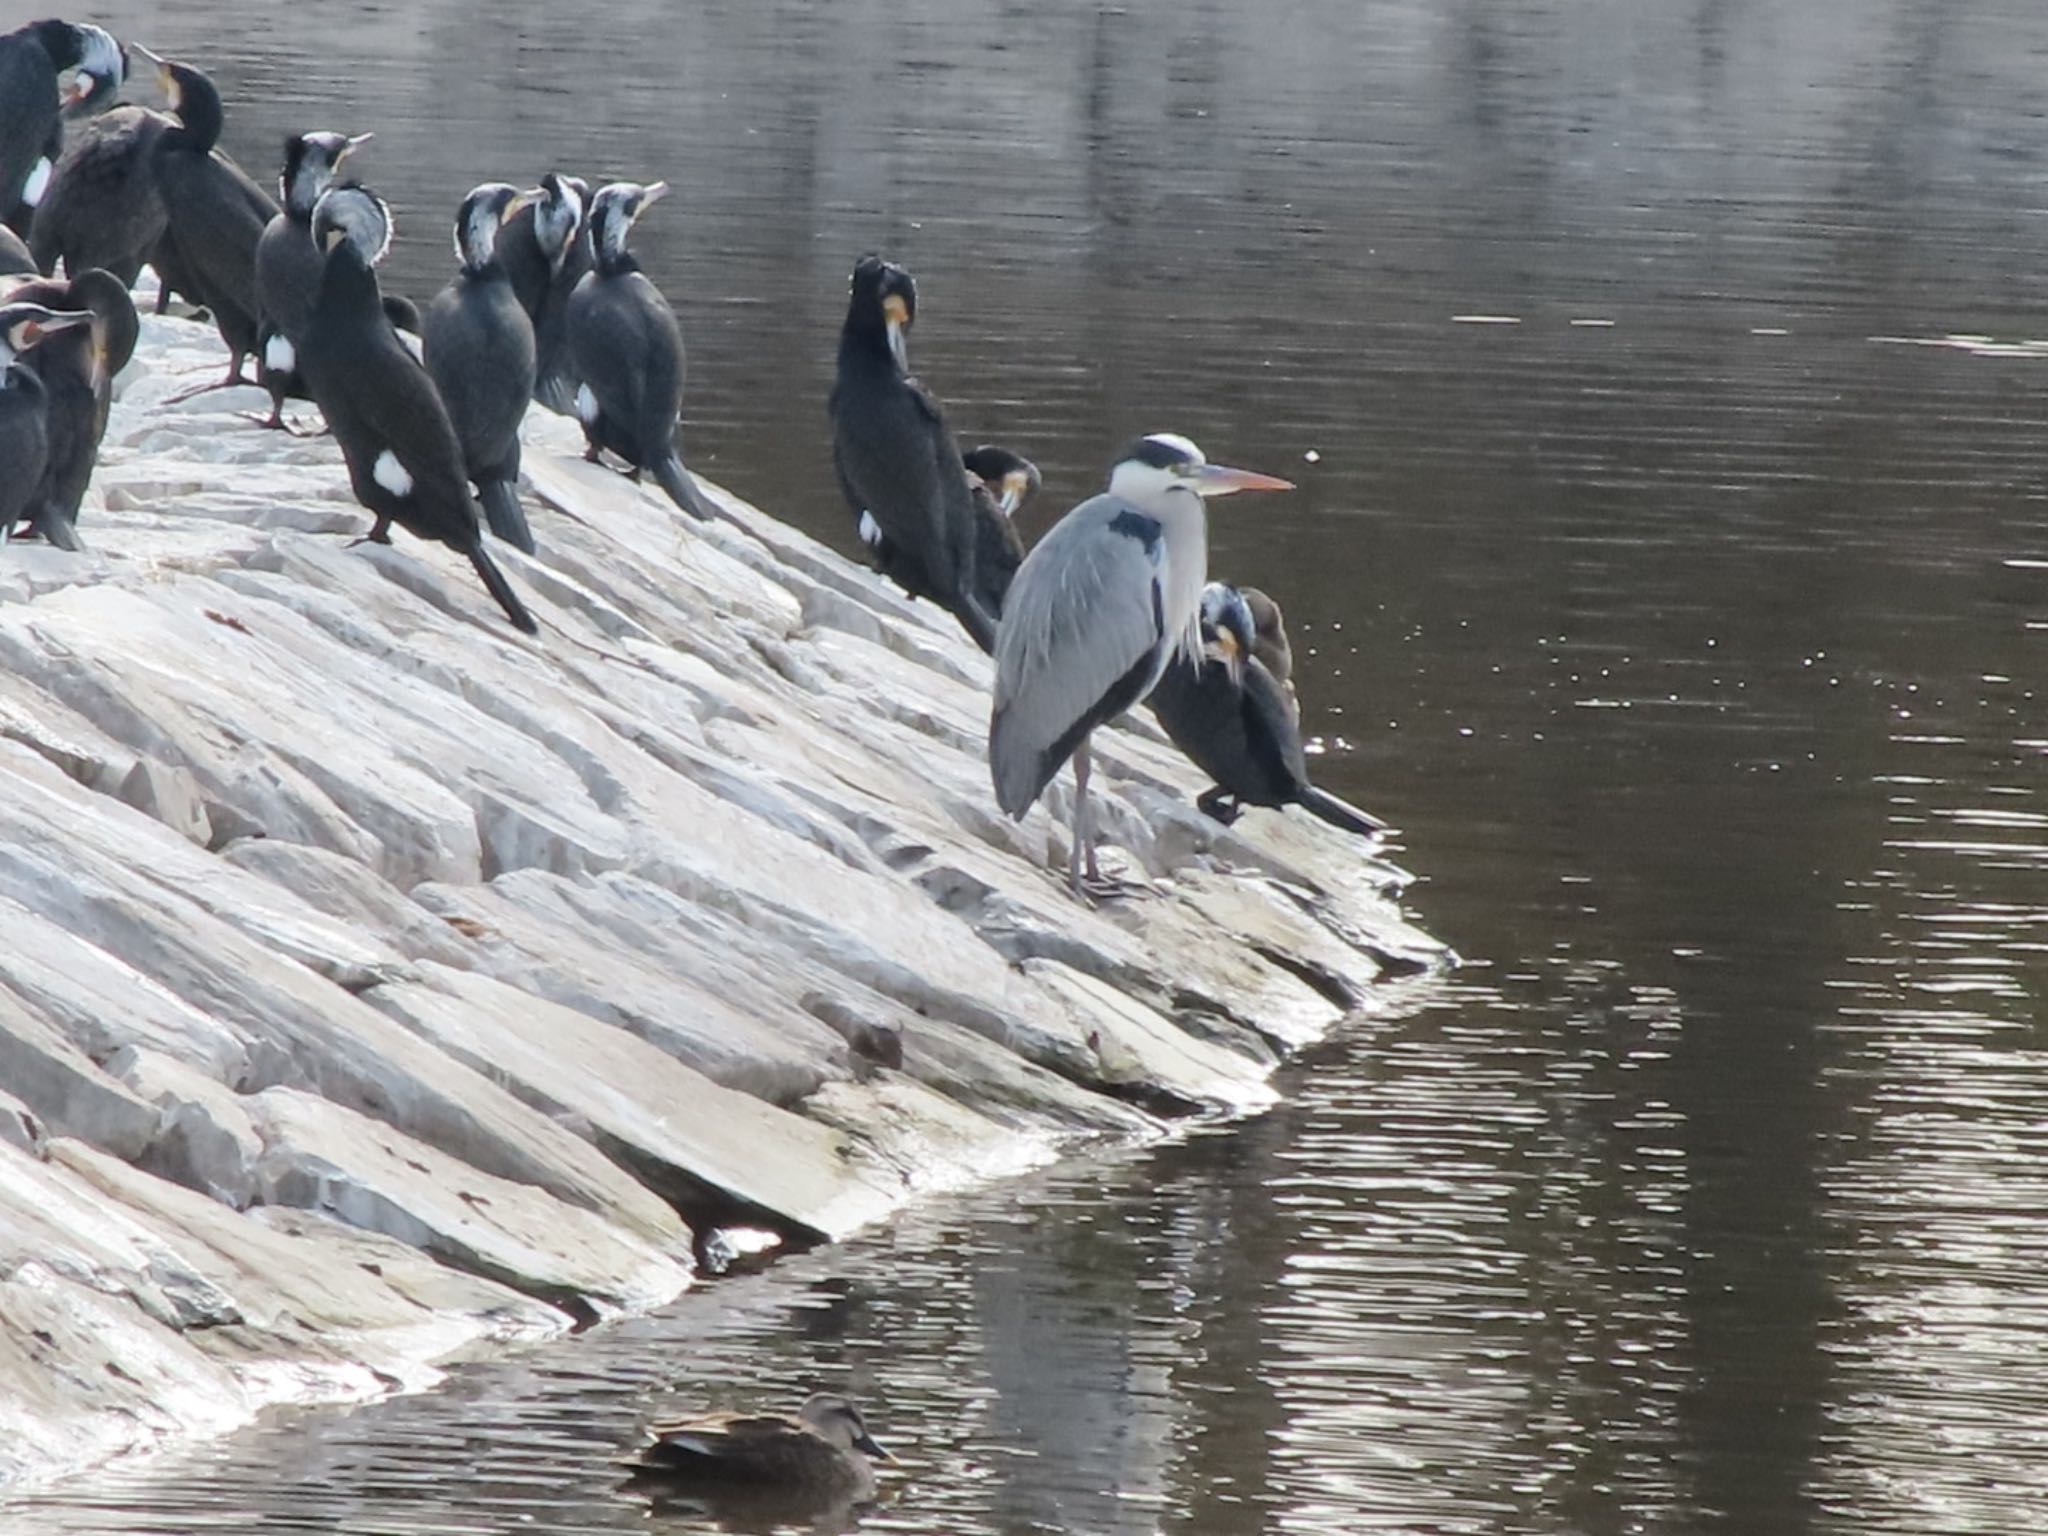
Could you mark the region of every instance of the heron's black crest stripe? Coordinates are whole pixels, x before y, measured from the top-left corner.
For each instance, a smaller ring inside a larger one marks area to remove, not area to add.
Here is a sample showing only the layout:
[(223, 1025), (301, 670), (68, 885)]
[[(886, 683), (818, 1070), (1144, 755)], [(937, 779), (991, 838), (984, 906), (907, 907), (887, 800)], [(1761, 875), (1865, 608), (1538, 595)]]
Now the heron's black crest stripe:
[(1127, 509), (1118, 512), (1109, 524), (1110, 530), (1139, 542), (1148, 554), (1156, 552), (1161, 536), (1161, 526), (1158, 520), (1146, 515)]
[(1165, 469), (1194, 462), (1191, 457), (1183, 448), (1149, 437), (1142, 437), (1130, 444), (1120, 456), (1118, 462), (1137, 461), (1154, 468)]

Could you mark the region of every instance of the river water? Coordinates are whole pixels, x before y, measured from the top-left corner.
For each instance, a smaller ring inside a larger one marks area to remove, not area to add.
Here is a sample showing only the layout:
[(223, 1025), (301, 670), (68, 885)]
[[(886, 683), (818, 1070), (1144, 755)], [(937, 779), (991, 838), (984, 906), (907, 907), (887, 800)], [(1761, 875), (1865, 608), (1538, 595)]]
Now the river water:
[(712, 0), (700, 5), (265, 4), (120, 2), (95, 19), (214, 69), (231, 101), (229, 147), (263, 168), (288, 130), (377, 130), (358, 168), (399, 210), (398, 282), (424, 294), (447, 270), (446, 218), (469, 183), (562, 167), (676, 184), (637, 236), (693, 347), (687, 446), (703, 472), (846, 546), (850, 529), (830, 476), (822, 406), (851, 258), (880, 247), (922, 280), (914, 357), (964, 435), (1012, 443), (1045, 469), (1051, 511), (1084, 495), (1125, 436), (1165, 426), (1303, 489), (1215, 508), (1212, 566), (1286, 603), (1321, 779), (1400, 825), (1418, 916), (1473, 963), (1288, 1072), (1288, 1103), (1264, 1118), (929, 1207), (886, 1230), (694, 1293), (668, 1314), (457, 1374), (446, 1391), (349, 1413), (315, 1412), (0, 1511), (7, 1531), (613, 1532), (710, 1528), (622, 1491), (608, 1461), (650, 1409), (791, 1401), (817, 1383), (852, 1388), (905, 1464), (863, 1529), (913, 1533), (2021, 1533), (2048, 1520), (2048, 796), (2048, 507), (2041, 488), (2048, 228), (2047, 12), (2032, 0), (1689, 0), (1135, 0), (1113, 9), (1008, 0)]

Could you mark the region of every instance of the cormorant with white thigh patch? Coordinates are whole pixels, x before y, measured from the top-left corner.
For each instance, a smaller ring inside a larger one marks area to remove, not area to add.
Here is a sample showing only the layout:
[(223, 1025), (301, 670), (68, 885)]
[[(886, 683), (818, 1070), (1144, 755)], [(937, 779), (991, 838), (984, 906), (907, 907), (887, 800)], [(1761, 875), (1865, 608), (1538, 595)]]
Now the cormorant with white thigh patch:
[(356, 497), (376, 518), (368, 539), (388, 543), (391, 523), (464, 553), (513, 623), (526, 633), (537, 633), (536, 623), (486, 551), (456, 434), (431, 378), (399, 339), (382, 303), (373, 266), (391, 239), (390, 215), (382, 201), (363, 187), (331, 188), (314, 207), (311, 236), (325, 257), (321, 285), (298, 351), (298, 366), (342, 450)]
[(570, 296), (567, 320), (571, 359), (578, 378), (574, 411), (584, 428), (590, 461), (598, 462), (601, 449), (609, 449), (627, 461), (636, 480), (642, 471), (651, 472), (677, 506), (701, 520), (712, 516), (710, 505), (684, 466), (677, 442), (684, 377), (683, 343), (675, 314), (657, 288), (645, 277), (626, 245), (633, 222), (669, 192), (666, 182), (648, 184), (614, 183), (600, 188), (593, 198), (590, 217), (595, 263)]
[(424, 362), (437, 387), (461, 444), (468, 478), (475, 484), (493, 534), (531, 554), (535, 546), (516, 492), (521, 458), (520, 427), (532, 397), (535, 367), (534, 327), (518, 301), (496, 253), (503, 219), (541, 195), (489, 182), (474, 189), (460, 205), (454, 235), (462, 270), (429, 304), (423, 315)]
[(255, 252), (255, 287), (258, 309), (258, 376), (273, 404), (266, 427), (283, 428), (283, 400), (308, 397), (297, 372), (296, 349), (312, 313), (325, 263), (311, 236), (312, 211), (320, 196), (331, 187), (342, 161), (374, 135), (366, 133), (352, 137), (328, 130), (297, 134), (286, 140), (279, 185), (283, 208), (264, 227)]
[(909, 372), (906, 336), (916, 316), (916, 285), (907, 271), (871, 254), (859, 259), (851, 276), (848, 308), (839, 343), (836, 380), (828, 405), (833, 427), (834, 462), (844, 494), (879, 568), (912, 596), (927, 596), (954, 615), (982, 650), (993, 649), (1001, 595), (987, 593), (977, 579), (978, 522), (967, 471), (938, 400)]
[[(0, 217), (18, 233), (25, 233), (36, 205), (41, 203), (62, 147), (63, 117), (67, 111), (82, 111), (109, 95), (124, 81), (127, 65), (116, 39), (97, 26), (44, 19), (0, 36)], [(72, 80), (60, 88), (60, 76), (71, 70)]]

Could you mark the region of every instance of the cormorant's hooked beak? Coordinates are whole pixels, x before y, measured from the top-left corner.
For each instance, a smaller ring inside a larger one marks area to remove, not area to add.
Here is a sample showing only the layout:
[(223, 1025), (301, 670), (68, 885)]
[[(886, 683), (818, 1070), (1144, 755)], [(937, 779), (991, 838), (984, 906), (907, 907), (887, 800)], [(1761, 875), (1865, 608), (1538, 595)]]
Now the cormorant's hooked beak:
[(1003, 477), (999, 502), (1000, 507), (1006, 519), (1014, 516), (1030, 489), (1030, 476), (1022, 470), (1012, 470)]
[(8, 339), (11, 348), (18, 353), (34, 345), (46, 336), (84, 324), (90, 324), (94, 317), (93, 311), (43, 311), (17, 323)]
[(667, 196), (672, 188), (664, 179), (644, 186), (642, 198), (634, 215), (636, 219), (654, 204)]
[(174, 110), (179, 106), (181, 94), (168, 60), (139, 43), (130, 43), (131, 50), (142, 57), (145, 63), (154, 67), (159, 87), (165, 95)]
[(348, 137), (345, 143), (336, 156), (335, 162), (337, 166), (358, 148), (374, 139), (374, 132), (365, 132), (358, 135)]
[(882, 305), (890, 351), (899, 365), (907, 371), (906, 332), (912, 322), (908, 305), (902, 294), (891, 293), (884, 296)]
[(1296, 488), (1291, 481), (1253, 471), (1214, 464), (1204, 464), (1193, 468), (1189, 477), (1195, 490), (1205, 498), (1219, 497), (1245, 491), (1287, 491)]
[(519, 192), (505, 204), (500, 216), (501, 222), (508, 222), (520, 210), (538, 203), (543, 200), (545, 193), (543, 189), (537, 187)]
[(874, 1440), (871, 1434), (864, 1431), (853, 1442), (854, 1447), (873, 1459), (888, 1462), (896, 1459)]
[(1243, 667), (1243, 653), (1236, 631), (1228, 623), (1218, 623), (1209, 645), (1217, 657), (1224, 665), (1233, 685), (1240, 681)]

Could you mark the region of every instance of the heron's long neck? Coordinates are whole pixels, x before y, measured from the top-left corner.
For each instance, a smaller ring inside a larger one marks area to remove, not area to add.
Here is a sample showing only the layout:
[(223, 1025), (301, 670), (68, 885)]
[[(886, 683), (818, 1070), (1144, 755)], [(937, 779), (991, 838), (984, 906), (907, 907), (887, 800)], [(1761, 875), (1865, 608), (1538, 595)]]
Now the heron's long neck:
[(1164, 544), (1165, 568), (1162, 585), (1164, 630), (1170, 642), (1192, 659), (1200, 659), (1200, 599), (1206, 580), (1206, 515), (1203, 500), (1191, 491), (1178, 491), (1164, 498), (1159, 514)]

